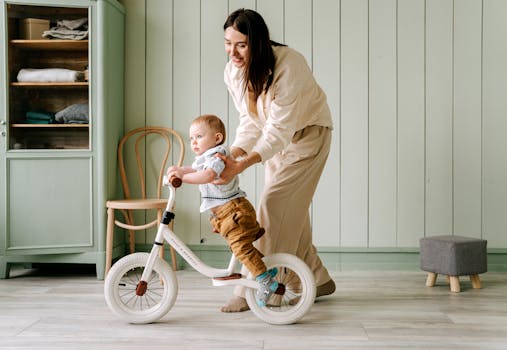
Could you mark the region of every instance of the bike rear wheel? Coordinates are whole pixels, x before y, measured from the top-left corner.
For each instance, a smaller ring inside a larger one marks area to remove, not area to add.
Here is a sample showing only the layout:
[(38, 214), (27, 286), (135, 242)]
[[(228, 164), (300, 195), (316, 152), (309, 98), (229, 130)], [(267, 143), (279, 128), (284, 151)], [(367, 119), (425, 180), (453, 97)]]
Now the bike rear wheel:
[(158, 257), (155, 262), (152, 273), (147, 281), (146, 289), (142, 295), (136, 294), (136, 290), (149, 257), (149, 253), (135, 253), (124, 257), (116, 262), (109, 272), (105, 281), (105, 295), (106, 303), (113, 312), (121, 318), (130, 323), (149, 323), (154, 322), (163, 317), (171, 309), (175, 302), (178, 290), (177, 278), (168, 263)]
[[(263, 258), (268, 270), (277, 267), (278, 273), (274, 278), (285, 287), (283, 295), (273, 294), (268, 301), (265, 307), (257, 305), (255, 297), (256, 289), (247, 288), (245, 294), (246, 300), (250, 308), (255, 315), (264, 321), (271, 324), (291, 324), (296, 322), (302, 318), (309, 310), (314, 302), (316, 294), (316, 288), (313, 273), (303, 261), (295, 256), (290, 254), (278, 253)], [(249, 275), (250, 280), (254, 278), (250, 273)]]

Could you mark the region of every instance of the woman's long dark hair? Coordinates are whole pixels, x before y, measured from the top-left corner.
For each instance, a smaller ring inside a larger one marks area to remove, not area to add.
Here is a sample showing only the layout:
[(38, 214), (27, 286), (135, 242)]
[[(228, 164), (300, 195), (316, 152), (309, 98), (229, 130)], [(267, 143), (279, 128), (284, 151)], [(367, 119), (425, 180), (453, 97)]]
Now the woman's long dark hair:
[(256, 99), (260, 96), (263, 91), (267, 91), (272, 82), (275, 63), (275, 59), (272, 46), (286, 46), (270, 40), (269, 30), (264, 20), (260, 14), (252, 10), (241, 8), (231, 13), (226, 20), (224, 24), (224, 32), (228, 27), (232, 27), (246, 36), (250, 54), (244, 68), (244, 93), (246, 93), (248, 86), (250, 86)]

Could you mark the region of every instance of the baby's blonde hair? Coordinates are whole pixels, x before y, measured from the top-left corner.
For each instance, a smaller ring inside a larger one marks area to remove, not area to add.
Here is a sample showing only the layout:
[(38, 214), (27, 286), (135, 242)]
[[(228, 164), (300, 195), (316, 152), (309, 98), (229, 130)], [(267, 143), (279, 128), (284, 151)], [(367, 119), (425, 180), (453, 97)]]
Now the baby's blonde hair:
[(218, 144), (220, 145), (224, 143), (226, 138), (226, 133), (225, 126), (221, 119), (218, 116), (209, 114), (199, 116), (192, 121), (192, 124), (205, 123), (208, 127), (216, 132), (221, 133), (223, 137), (221, 142)]

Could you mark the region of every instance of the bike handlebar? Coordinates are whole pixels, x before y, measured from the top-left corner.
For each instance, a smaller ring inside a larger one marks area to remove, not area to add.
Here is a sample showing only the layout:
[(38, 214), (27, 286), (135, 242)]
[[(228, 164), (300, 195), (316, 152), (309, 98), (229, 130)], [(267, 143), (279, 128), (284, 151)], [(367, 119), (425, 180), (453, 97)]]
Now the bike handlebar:
[(182, 179), (173, 175), (173, 176), (170, 177), (168, 182), (175, 188), (177, 188), (181, 186), (182, 184)]

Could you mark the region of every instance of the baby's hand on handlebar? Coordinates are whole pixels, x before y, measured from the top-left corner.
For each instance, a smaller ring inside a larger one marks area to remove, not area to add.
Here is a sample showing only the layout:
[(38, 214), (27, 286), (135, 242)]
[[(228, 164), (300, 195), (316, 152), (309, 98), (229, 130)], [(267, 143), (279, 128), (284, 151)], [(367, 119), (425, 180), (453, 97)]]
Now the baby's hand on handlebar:
[(184, 174), (183, 170), (179, 167), (175, 166), (172, 166), (167, 169), (167, 177), (169, 178), (173, 177), (182, 178)]
[(171, 172), (177, 171), (180, 168), (177, 166), (172, 166), (168, 167), (166, 174), (169, 176)]
[(182, 181), (183, 175), (184, 173), (182, 169), (176, 166), (170, 166), (167, 171), (166, 176), (164, 176), (164, 184), (171, 185), (175, 188), (179, 187), (182, 185)]

